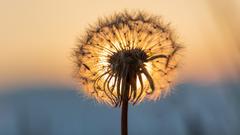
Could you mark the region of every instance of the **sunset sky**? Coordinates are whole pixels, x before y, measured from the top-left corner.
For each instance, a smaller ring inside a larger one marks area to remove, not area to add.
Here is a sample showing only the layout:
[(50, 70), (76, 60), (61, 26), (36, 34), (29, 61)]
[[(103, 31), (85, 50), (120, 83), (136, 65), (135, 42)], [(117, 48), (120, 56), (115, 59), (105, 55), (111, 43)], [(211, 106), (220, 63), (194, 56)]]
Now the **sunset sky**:
[(171, 22), (171, 26), (176, 32), (179, 38), (179, 42), (183, 44), (186, 48), (184, 59), (178, 78), (183, 82), (194, 81), (201, 83), (212, 83), (224, 80), (235, 79), (239, 76), (240, 54), (239, 39), (235, 36), (240, 34), (240, 27), (238, 26), (240, 21), (240, 0), (202, 0), (200, 1), (186, 0), (99, 0), (40, 0), (0, 0), (0, 87), (10, 86), (19, 84), (42, 83), (60, 83), (71, 84), (74, 82), (72, 78), (73, 65), (71, 59), (71, 52), (75, 45), (77, 37), (82, 34), (89, 24), (94, 24), (99, 17), (110, 15), (116, 11), (137, 9), (144, 10), (150, 13), (162, 16), (165, 22)]

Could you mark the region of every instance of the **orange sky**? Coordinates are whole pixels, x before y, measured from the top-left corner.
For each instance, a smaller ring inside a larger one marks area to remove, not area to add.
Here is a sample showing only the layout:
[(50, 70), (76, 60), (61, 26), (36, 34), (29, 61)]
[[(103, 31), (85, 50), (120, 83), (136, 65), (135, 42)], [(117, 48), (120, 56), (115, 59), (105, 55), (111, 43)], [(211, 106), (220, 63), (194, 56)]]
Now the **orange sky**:
[[(236, 42), (232, 36), (232, 32), (228, 25), (230, 24), (234, 25), (234, 22), (239, 21), (239, 16), (240, 2), (237, 0), (232, 0), (230, 6), (234, 5), (234, 7), (230, 7), (235, 14), (225, 14), (221, 8), (226, 6), (225, 4), (227, 0), (198, 1), (188, 0), (104, 0), (67, 0), (43, 0), (39, 1), (35, 0), (8, 0), (4, 1), (0, 1), (0, 51), (0, 86), (17, 84), (21, 83), (42, 81), (45, 82), (57, 82), (72, 83), (72, 78), (71, 73), (73, 69), (70, 55), (76, 41), (76, 37), (87, 27), (89, 23), (94, 23), (98, 17), (108, 15), (115, 11), (119, 11), (123, 9), (141, 9), (157, 15), (161, 15), (167, 22), (171, 22), (178, 35), (180, 40), (187, 48), (182, 68), (179, 75), (179, 80), (190, 81), (200, 81), (201, 83), (218, 81), (225, 78), (233, 78), (237, 77), (236, 72), (238, 69), (235, 65), (235, 61), (240, 59), (239, 51), (235, 46)], [(232, 23), (224, 20), (226, 16), (233, 18)], [(218, 1), (218, 6), (213, 3)]]

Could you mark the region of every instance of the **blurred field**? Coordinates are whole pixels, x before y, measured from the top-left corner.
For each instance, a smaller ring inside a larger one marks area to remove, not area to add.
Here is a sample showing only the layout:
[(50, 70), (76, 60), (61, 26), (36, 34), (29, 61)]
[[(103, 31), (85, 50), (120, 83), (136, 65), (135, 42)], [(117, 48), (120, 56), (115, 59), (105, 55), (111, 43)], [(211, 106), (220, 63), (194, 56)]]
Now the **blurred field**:
[[(87, 100), (81, 95), (77, 95), (75, 89), (64, 87), (60, 87), (41, 86), (35, 87), (22, 88), (22, 91), (6, 93), (0, 95), (0, 134), (3, 135), (86, 135), (112, 135), (119, 134), (120, 130), (120, 109), (115, 109), (94, 103), (93, 101)], [(190, 84), (185, 84), (177, 86), (175, 90), (170, 97), (166, 98), (154, 103), (146, 102), (140, 105), (134, 107), (130, 106), (129, 117), (129, 134), (134, 135), (160, 135), (233, 135), (239, 135), (240, 131), (239, 127), (240, 121), (240, 102), (239, 98), (240, 94), (240, 84), (228, 83), (227, 84), (214, 86), (202, 86)]]

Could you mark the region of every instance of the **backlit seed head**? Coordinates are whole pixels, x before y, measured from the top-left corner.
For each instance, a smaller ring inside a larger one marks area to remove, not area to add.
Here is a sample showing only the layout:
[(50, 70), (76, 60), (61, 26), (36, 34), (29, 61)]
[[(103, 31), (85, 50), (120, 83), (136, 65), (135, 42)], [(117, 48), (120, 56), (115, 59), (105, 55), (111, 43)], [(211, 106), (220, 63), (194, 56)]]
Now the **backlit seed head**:
[(175, 41), (173, 33), (168, 26), (163, 24), (161, 18), (156, 16), (152, 16), (143, 12), (121, 12), (107, 18), (101, 19), (99, 21), (96, 25), (91, 26), (86, 32), (87, 33), (78, 39), (80, 39), (77, 46), (74, 50), (74, 58), (77, 68), (76, 76), (79, 80), (84, 92), (89, 96), (95, 98), (97, 101), (106, 103), (115, 106), (120, 106), (122, 102), (124, 90), (124, 86), (127, 82), (129, 85), (129, 94), (128, 99), (130, 103), (134, 104), (139, 103), (145, 99), (156, 100), (169, 92), (169, 87), (175, 75), (175, 70), (177, 69), (182, 48), (182, 46)]

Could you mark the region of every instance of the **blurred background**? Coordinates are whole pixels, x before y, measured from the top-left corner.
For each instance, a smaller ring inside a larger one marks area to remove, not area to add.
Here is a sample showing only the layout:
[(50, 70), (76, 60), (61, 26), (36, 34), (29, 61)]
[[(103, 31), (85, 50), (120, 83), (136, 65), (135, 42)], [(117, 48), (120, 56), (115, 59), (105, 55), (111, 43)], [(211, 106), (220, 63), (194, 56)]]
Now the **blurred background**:
[(173, 0), (169, 1), (165, 0), (93, 0), (40, 0), (0, 0), (0, 135), (115, 135), (120, 134), (120, 110), (102, 105), (84, 97), (79, 91), (79, 87), (72, 77), (73, 67), (71, 59), (71, 52), (75, 45), (77, 37), (92, 23), (96, 22), (97, 18), (109, 15), (114, 12), (126, 9), (140, 9), (157, 15), (161, 15), (166, 22), (171, 22), (171, 27), (175, 29), (180, 42), (186, 46), (183, 65), (179, 70), (178, 78), (171, 95), (156, 102), (145, 102), (129, 109), (129, 135), (136, 135), (240, 135), (240, 129), (240, 15), (240, 0)]

